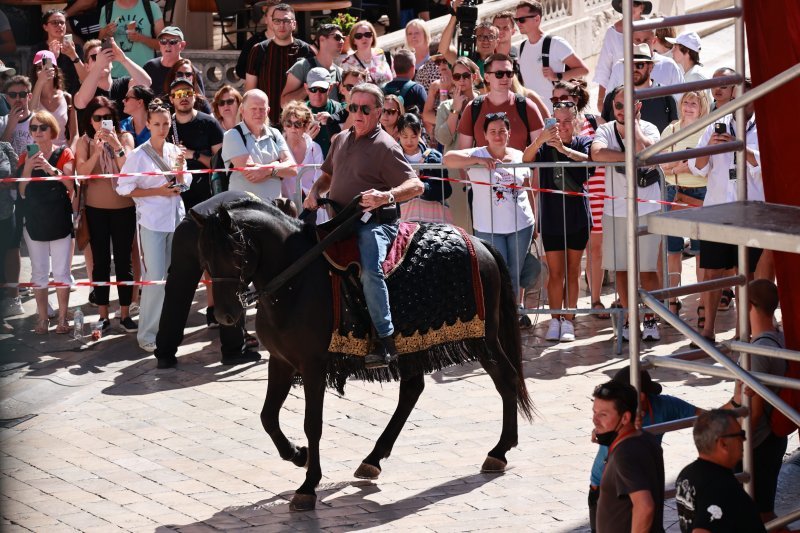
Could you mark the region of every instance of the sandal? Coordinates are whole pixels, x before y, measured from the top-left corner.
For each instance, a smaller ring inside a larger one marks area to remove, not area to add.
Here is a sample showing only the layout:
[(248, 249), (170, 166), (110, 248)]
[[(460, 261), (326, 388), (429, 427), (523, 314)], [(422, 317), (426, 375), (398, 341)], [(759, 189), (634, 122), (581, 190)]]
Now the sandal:
[[(604, 305), (599, 301), (594, 301), (596, 302), (592, 302), (591, 307), (593, 310), (596, 309), (605, 309)], [(595, 318), (600, 319), (608, 319), (610, 318), (610, 314), (606, 313), (596, 313), (598, 314), (594, 314)]]
[(60, 319), (55, 331), (58, 334), (67, 334), (70, 332), (70, 328), (68, 322), (68, 321), (65, 317), (64, 319)]
[(47, 334), (49, 327), (49, 319), (42, 319), (37, 321), (37, 323), (34, 329), (35, 334), (40, 335)]
[(718, 307), (718, 310), (723, 311), (730, 309), (732, 300), (734, 296), (734, 292), (729, 289), (724, 289), (722, 293)]
[(705, 324), (705, 310), (704, 305), (699, 305), (697, 309), (697, 329), (703, 331)]

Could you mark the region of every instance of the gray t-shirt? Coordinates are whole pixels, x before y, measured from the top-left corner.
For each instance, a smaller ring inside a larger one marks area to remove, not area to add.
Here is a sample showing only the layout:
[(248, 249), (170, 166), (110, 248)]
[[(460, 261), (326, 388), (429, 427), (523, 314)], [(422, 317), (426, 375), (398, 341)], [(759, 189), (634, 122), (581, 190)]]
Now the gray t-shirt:
[[(237, 129), (233, 128), (224, 134), (222, 149), (222, 158), (226, 164), (230, 164), (232, 158), (249, 154), (255, 164), (267, 164), (279, 161), (281, 152), (287, 152), (291, 160), (291, 152), (282, 134), (274, 128), (267, 128), (266, 132), (255, 137), (243, 121), (238, 126), (243, 130), (245, 143), (242, 142), (242, 137)], [(235, 171), (231, 173), (229, 190), (251, 192), (267, 202), (273, 200), (281, 195), (281, 183), (280, 178), (272, 178), (256, 183), (249, 182), (240, 171)]]
[[(751, 372), (759, 372), (779, 376), (784, 376), (786, 372), (786, 361), (782, 359), (752, 354), (750, 360), (750, 367)], [(764, 411), (758, 422), (757, 426), (753, 430), (753, 446), (756, 447), (762, 443), (770, 434), (771, 430), (769, 422), (770, 414), (773, 407), (769, 404), (765, 402)], [(753, 339), (752, 344), (773, 348), (785, 348), (785, 341), (782, 333), (774, 331), (769, 331), (761, 334)], [(773, 386), (768, 386), (771, 390), (777, 394), (780, 388)]]
[[(306, 83), (306, 78), (310, 70), (317, 67), (323, 68), (315, 58), (300, 58), (286, 73), (290, 73), (303, 83)], [(342, 68), (333, 63), (329, 69), (331, 75), (332, 87), (329, 95), (329, 99), (339, 101), (340, 97), (338, 90), (338, 84), (341, 83), (342, 75)]]

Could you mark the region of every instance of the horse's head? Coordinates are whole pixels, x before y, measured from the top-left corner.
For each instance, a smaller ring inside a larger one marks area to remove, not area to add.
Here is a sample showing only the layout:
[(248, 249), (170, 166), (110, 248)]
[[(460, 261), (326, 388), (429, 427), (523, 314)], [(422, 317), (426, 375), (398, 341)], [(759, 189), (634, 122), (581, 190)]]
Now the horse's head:
[(247, 287), (252, 280), (257, 266), (257, 252), (251, 243), (242, 224), (238, 222), (225, 206), (220, 206), (217, 212), (207, 217), (198, 216), (194, 211), (189, 211), (201, 229), (198, 243), (200, 262), (212, 278), (215, 314), (217, 321), (224, 325), (234, 325), (245, 311)]

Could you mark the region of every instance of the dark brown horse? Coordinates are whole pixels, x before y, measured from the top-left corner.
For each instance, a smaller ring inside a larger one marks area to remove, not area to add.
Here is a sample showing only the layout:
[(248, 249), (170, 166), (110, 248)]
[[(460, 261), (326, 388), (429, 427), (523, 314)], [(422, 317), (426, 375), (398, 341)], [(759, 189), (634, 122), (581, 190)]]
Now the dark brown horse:
[[(321, 478), (319, 443), (322, 433), (323, 398), (328, 381), (329, 343), (333, 326), (331, 278), (327, 263), (320, 256), (276, 293), (259, 299), (256, 326), (258, 337), (270, 353), (268, 387), (260, 419), (282, 458), (307, 469), (305, 481), (297, 490), (291, 502), (292, 510), (311, 510), (316, 504), (315, 489)], [(213, 289), (216, 317), (223, 324), (234, 324), (244, 311), (240, 290), (251, 281), (260, 290), (315, 244), (312, 228), (257, 200), (245, 200), (224, 206), (214, 215), (196, 221), (202, 226), (199, 244), (201, 260), (214, 280)], [(530, 421), (532, 414), (532, 403), (526, 389), (521, 367), (521, 344), (515, 300), (508, 271), (497, 251), (483, 241), (472, 237), (485, 296), (485, 350), (475, 356), (492, 379), (502, 399), (503, 419), (500, 441), (489, 452), (481, 470), (488, 472), (502, 472), (507, 464), (505, 453), (518, 443), (517, 409)], [(358, 478), (375, 479), (381, 472), (380, 461), (388, 457), (401, 430), (424, 388), (424, 374), (401, 376), (399, 403), (388, 425), (355, 473)], [(305, 395), (305, 432), (308, 442), (307, 448), (296, 445), (285, 436), (279, 425), (279, 412), (297, 376), (302, 379)]]

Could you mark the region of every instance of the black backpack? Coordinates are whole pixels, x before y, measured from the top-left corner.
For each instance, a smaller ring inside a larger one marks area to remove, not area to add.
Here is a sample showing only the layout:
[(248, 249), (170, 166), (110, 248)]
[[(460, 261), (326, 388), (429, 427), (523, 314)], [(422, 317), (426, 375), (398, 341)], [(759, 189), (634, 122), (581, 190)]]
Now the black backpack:
[[(546, 68), (550, 66), (549, 63), (550, 47), (552, 39), (551, 35), (545, 35), (544, 40), (542, 46), (542, 67)], [(521, 59), (522, 55), (527, 39), (520, 42), (519, 53), (519, 59)], [(522, 73), (520, 69), (519, 75), (521, 84), (525, 85), (524, 81), (522, 78)], [(565, 65), (565, 72), (571, 69), (569, 66)]]
[[(152, 10), (152, 6), (150, 4), (150, 0), (142, 0), (142, 4), (148, 21), (150, 25), (151, 38), (156, 38), (154, 22), (154, 18)], [(104, 7), (106, 7), (105, 14), (105, 25), (111, 24), (111, 20), (113, 8), (113, 5), (110, 1), (109, 4)]]
[[(522, 120), (529, 134), (531, 130), (527, 115), (527, 110), (526, 97), (519, 94), (515, 94), (515, 103), (518, 114)], [(480, 95), (473, 99), (470, 105), (471, 109), (472, 121), (473, 127), (477, 122), (483, 102), (485, 98), (485, 95)]]

